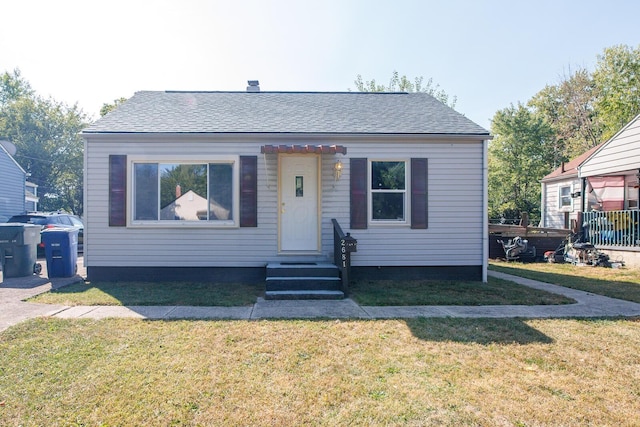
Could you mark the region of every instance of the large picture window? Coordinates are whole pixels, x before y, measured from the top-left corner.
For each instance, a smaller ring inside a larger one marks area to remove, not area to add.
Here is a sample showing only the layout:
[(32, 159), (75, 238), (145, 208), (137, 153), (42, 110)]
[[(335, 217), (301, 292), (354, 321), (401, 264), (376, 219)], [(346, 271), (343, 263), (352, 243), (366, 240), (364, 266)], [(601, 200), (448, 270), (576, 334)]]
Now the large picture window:
[(235, 188), (234, 169), (237, 162), (231, 161), (202, 163), (174, 162), (157, 163), (153, 162), (133, 162), (133, 222), (154, 221), (166, 222), (177, 221), (214, 221), (221, 224), (233, 224), (235, 220)]
[(406, 222), (407, 212), (407, 188), (406, 161), (371, 161), (370, 166), (371, 222)]

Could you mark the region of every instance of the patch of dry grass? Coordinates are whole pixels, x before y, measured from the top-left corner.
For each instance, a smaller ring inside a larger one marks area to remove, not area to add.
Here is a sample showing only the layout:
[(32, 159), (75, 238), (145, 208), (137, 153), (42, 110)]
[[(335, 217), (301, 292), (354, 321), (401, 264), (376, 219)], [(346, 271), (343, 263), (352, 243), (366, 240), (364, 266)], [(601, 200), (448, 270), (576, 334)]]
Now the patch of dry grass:
[(43, 319), (22, 323), (0, 334), (0, 425), (166, 425), (255, 426), (326, 425), (511, 425), (527, 426), (640, 425), (640, 373), (640, 322), (636, 320), (596, 320), (430, 319), (370, 321), (145, 321), (125, 319), (74, 321)]

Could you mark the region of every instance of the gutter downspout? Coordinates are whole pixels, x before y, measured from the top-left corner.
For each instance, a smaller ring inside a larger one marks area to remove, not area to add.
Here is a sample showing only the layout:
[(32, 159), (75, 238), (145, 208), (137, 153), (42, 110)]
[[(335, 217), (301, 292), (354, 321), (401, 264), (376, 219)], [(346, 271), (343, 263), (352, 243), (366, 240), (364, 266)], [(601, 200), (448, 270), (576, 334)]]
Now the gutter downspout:
[(489, 223), (488, 218), (488, 144), (489, 140), (483, 140), (483, 153), (482, 178), (483, 186), (482, 195), (483, 215), (482, 252), (482, 279), (483, 283), (487, 283), (488, 279), (487, 276), (489, 252), (489, 236), (488, 227)]
[(547, 227), (546, 218), (546, 183), (541, 183), (541, 217), (539, 226), (542, 227)]

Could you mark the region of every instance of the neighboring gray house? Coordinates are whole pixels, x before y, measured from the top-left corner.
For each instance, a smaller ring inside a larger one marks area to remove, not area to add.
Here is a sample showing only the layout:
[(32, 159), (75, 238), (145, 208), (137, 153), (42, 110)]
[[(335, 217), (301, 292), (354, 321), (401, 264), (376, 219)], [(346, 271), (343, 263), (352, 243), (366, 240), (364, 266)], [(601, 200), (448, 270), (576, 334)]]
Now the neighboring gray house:
[[(203, 278), (214, 280), (264, 280), (266, 263), (302, 264), (334, 261), (334, 220), (359, 243), (351, 258), (353, 278), (447, 278), (485, 280), (488, 256), (487, 205), (487, 147), (489, 132), (425, 93), (353, 93), (261, 92), (253, 85), (245, 92), (140, 92), (82, 132), (85, 143), (85, 262), (89, 279), (130, 279), (134, 277)], [(198, 215), (162, 215), (163, 209), (182, 203), (177, 198), (192, 194), (194, 201), (208, 199), (194, 208)]]
[(26, 173), (11, 155), (15, 153), (15, 146), (5, 141), (0, 141), (0, 222), (6, 222), (11, 216), (25, 212), (25, 189)]

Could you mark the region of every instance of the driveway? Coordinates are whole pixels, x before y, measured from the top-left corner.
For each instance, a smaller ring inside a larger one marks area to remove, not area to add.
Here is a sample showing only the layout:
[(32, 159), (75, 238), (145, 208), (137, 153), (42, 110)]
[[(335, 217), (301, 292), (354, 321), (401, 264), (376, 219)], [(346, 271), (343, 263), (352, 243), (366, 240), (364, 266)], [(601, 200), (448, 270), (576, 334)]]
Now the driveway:
[(42, 266), (42, 271), (40, 275), (5, 279), (0, 269), (0, 331), (28, 319), (41, 316), (52, 316), (68, 308), (64, 306), (28, 303), (23, 301), (44, 292), (80, 281), (86, 276), (83, 257), (78, 257), (78, 271), (75, 276), (67, 278), (57, 278), (49, 279), (45, 259), (37, 260)]

